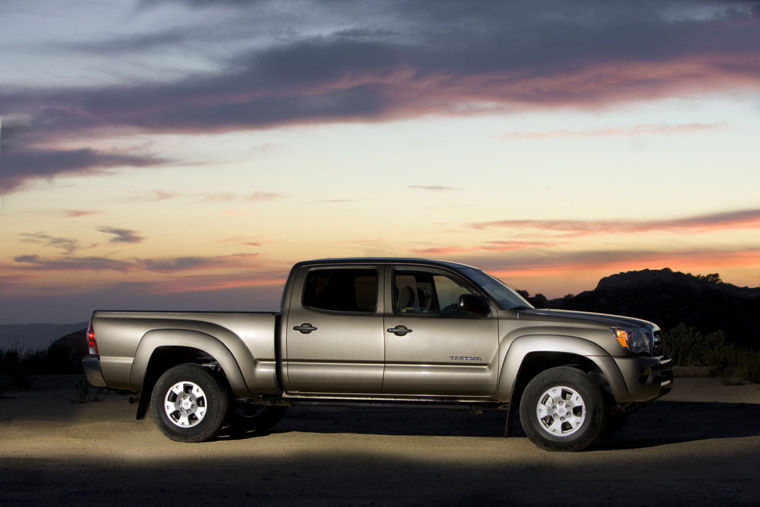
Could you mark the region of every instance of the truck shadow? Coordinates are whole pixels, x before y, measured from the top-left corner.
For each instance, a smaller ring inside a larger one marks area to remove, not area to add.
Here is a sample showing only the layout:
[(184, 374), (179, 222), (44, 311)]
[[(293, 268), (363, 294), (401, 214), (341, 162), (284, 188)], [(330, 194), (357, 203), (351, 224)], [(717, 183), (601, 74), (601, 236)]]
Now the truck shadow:
[(631, 415), (626, 424), (606, 442), (599, 445), (596, 449), (630, 449), (643, 448), (661, 445), (713, 439), (760, 436), (760, 405), (743, 403), (697, 402), (677, 402), (659, 401)]
[[(421, 408), (397, 408), (291, 407), (278, 425), (271, 429), (269, 433), (303, 432), (308, 433), (345, 433), (391, 435), (499, 437), (503, 436), (506, 412), (487, 412), (476, 415), (467, 411)], [(626, 423), (615, 435), (592, 447), (592, 450), (632, 449), (709, 439), (760, 436), (760, 405), (740, 403), (715, 403), (658, 401), (631, 415)], [(516, 413), (511, 431), (513, 437), (525, 437)], [(219, 439), (251, 438), (262, 434), (252, 433), (233, 436), (222, 432)]]

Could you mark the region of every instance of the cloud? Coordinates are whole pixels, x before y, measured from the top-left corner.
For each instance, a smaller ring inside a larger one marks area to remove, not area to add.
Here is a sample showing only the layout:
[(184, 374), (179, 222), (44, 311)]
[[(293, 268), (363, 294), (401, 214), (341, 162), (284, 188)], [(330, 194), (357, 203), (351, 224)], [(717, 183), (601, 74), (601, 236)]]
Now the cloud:
[[(79, 257), (65, 256), (54, 258), (44, 258), (37, 255), (23, 255), (14, 257), (15, 267), (45, 271), (97, 271), (148, 272), (177, 273), (181, 274), (204, 269), (225, 268), (251, 268), (251, 263), (259, 254), (237, 254), (222, 256), (186, 256), (121, 260), (102, 257)], [(227, 275), (218, 275), (222, 277)]]
[(550, 247), (556, 246), (557, 243), (520, 241), (491, 241), (484, 244), (473, 246), (447, 246), (416, 249), (411, 250), (414, 254), (429, 255), (448, 255), (477, 252), (504, 252), (531, 248)]
[(2, 170), (0, 174), (0, 192), (9, 192), (19, 189), (28, 181), (39, 179), (48, 179), (62, 175), (82, 175), (100, 173), (108, 169), (119, 167), (140, 167), (164, 165), (168, 160), (148, 155), (131, 155), (116, 153), (108, 153), (88, 148), (71, 150), (32, 149), (19, 150), (13, 149), (4, 150), (0, 159)]
[(318, 204), (343, 204), (359, 202), (361, 199), (356, 199), (336, 198), (338, 199), (333, 199), (315, 200), (310, 202)]
[(710, 131), (726, 127), (726, 122), (709, 123), (672, 124), (641, 124), (630, 127), (610, 127), (599, 129), (575, 130), (563, 130), (520, 132), (509, 132), (501, 135), (501, 139), (526, 139), (531, 140), (584, 137), (627, 137), (643, 135), (672, 135), (705, 131)]
[(244, 237), (237, 236), (235, 237), (231, 237), (222, 239), (215, 241), (218, 243), (236, 243), (248, 246), (255, 246), (257, 247), (262, 245), (256, 238)]
[(102, 211), (94, 210), (62, 210), (63, 215), (68, 218), (75, 218), (103, 213)]
[(200, 269), (214, 268), (223, 267), (227, 268), (235, 266), (249, 266), (251, 261), (259, 254), (236, 254), (235, 255), (208, 257), (194, 256), (171, 257), (152, 259), (142, 259), (137, 261), (138, 265), (149, 271), (168, 272), (179, 271), (183, 272)]
[[(361, 121), (381, 121), (425, 115), (465, 115), (561, 107), (596, 108), (702, 92), (760, 89), (760, 20), (748, 2), (643, 1), (632, 4), (591, 0), (545, 2), (539, 10), (533, 2), (479, 2), (476, 8), (468, 1), (364, 2), (301, 2), (295, 10), (290, 3), (214, 1), (221, 22), (210, 24), (205, 3), (186, 0), (183, 26), (123, 34), (108, 40), (86, 39), (71, 50), (91, 56), (114, 55), (113, 61), (142, 61), (147, 47), (158, 61), (172, 61), (171, 48), (187, 48), (194, 72), (159, 74), (149, 68), (144, 78), (81, 86), (5, 86), (0, 94), (0, 110), (26, 121), (27, 131), (15, 137), (10, 150), (3, 151), (0, 191), (14, 191), (30, 180), (66, 174), (90, 174), (117, 167), (157, 167), (170, 162), (148, 154), (104, 153), (86, 145), (109, 133), (207, 133), (264, 129), (285, 125)], [(552, 132), (547, 135), (636, 135), (719, 128), (708, 124), (684, 125), (642, 125), (629, 129), (588, 132)], [(71, 151), (54, 148), (64, 138), (85, 145)], [(271, 26), (282, 27), (257, 39), (257, 29), (271, 30)], [(309, 11), (308, 20), (296, 13)]]
[(611, 271), (650, 268), (659, 266), (677, 269), (695, 270), (706, 269), (711, 270), (735, 267), (749, 267), (756, 266), (760, 260), (760, 247), (739, 247), (735, 249), (706, 247), (702, 248), (672, 250), (664, 249), (618, 250), (544, 251), (538, 255), (534, 253), (505, 256), (493, 256), (459, 257), (458, 261), (477, 266), (504, 277), (536, 278), (555, 277), (559, 280), (564, 278), (581, 277), (583, 272), (607, 273)]
[(55, 259), (44, 259), (36, 255), (22, 255), (14, 258), (14, 262), (22, 265), (21, 268), (48, 271), (81, 271), (85, 270), (90, 271), (119, 271), (124, 272), (129, 271), (133, 268), (133, 264), (129, 262), (116, 260), (102, 257), (66, 257)]
[[(702, 2), (698, 8), (677, 2), (645, 2), (632, 6), (617, 2), (601, 5), (597, 1), (548, 2), (545, 9), (536, 9), (531, 2), (481, 2), (475, 9), (470, 2), (380, 3), (342, 2), (340, 19), (344, 27), (331, 32), (326, 22), (337, 11), (317, 2), (306, 2), (316, 15), (305, 34), (271, 39), (265, 45), (254, 42), (242, 27), (258, 17), (299, 26), (302, 21), (265, 1), (234, 12), (238, 17), (225, 17), (226, 24), (211, 27), (200, 13), (197, 21), (205, 30), (204, 37), (220, 39), (239, 48), (217, 63), (215, 70), (160, 82), (141, 82), (91, 88), (67, 88), (43, 90), (9, 90), (0, 101), (12, 111), (34, 116), (34, 123), (48, 129), (93, 128), (97, 126), (131, 127), (146, 131), (201, 132), (263, 128), (275, 125), (394, 118), (433, 113), (456, 114), (479, 111), (486, 105), (508, 111), (518, 107), (601, 106), (700, 91), (742, 87), (758, 89), (756, 76), (760, 66), (760, 20), (740, 4)], [(201, 31), (189, 28), (179, 33), (176, 28), (152, 34), (134, 34), (132, 43), (121, 35), (115, 42), (95, 41), (89, 51), (126, 49), (140, 55), (148, 44), (176, 46), (183, 39), (189, 43)], [(373, 13), (375, 27), (366, 27), (367, 11)]]
[(408, 188), (423, 190), (434, 191), (448, 191), (457, 190), (453, 187), (437, 185), (408, 185)]
[(471, 223), (475, 229), (502, 228), (528, 228), (565, 233), (566, 237), (600, 234), (621, 233), (641, 233), (645, 232), (678, 230), (696, 232), (703, 232), (715, 230), (747, 228), (760, 228), (760, 209), (747, 209), (680, 218), (642, 221), (630, 220), (528, 220), (513, 219)]
[(59, 248), (63, 249), (65, 253), (70, 254), (80, 247), (77, 239), (58, 237), (52, 236), (48, 234), (40, 232), (35, 233), (20, 233), (22, 243), (23, 242), (41, 244), (45, 246)]
[(150, 201), (163, 201), (172, 199), (182, 196), (179, 192), (168, 191), (162, 190), (154, 190), (148, 195), (142, 198), (145, 200)]
[(114, 235), (109, 241), (113, 243), (139, 243), (143, 241), (143, 238), (135, 233), (135, 231), (125, 229), (110, 227), (102, 227), (97, 230), (103, 233)]
[(274, 200), (284, 198), (283, 194), (271, 192), (255, 192), (247, 194), (228, 192), (218, 192), (216, 193), (208, 193), (196, 194), (195, 197), (200, 200), (207, 202), (227, 202), (231, 201), (254, 202), (258, 202)]

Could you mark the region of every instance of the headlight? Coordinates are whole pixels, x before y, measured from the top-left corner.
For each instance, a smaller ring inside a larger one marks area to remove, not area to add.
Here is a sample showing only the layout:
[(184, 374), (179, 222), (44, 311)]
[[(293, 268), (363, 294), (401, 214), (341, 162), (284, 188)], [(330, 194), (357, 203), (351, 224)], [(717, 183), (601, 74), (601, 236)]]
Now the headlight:
[(624, 328), (612, 327), (611, 331), (621, 346), (627, 349), (632, 353), (637, 354), (648, 353), (652, 353), (650, 336), (648, 332), (641, 328)]

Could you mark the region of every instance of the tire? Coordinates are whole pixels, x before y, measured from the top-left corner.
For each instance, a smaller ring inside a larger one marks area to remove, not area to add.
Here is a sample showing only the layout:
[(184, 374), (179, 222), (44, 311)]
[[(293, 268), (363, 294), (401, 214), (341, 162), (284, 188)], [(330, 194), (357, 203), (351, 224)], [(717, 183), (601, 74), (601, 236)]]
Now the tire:
[(244, 433), (251, 432), (261, 433), (265, 432), (278, 423), (284, 415), (286, 407), (276, 406), (265, 406), (242, 403), (238, 403), (231, 410), (227, 421), (233, 433)]
[(210, 372), (195, 364), (182, 364), (167, 370), (158, 380), (153, 390), (151, 400), (154, 419), (162, 432), (172, 440), (183, 442), (201, 442), (211, 440), (221, 428), (228, 414), (230, 403), (230, 395), (225, 383), (213, 376)]
[(527, 385), (520, 401), (520, 419), (523, 429), (530, 440), (537, 446), (543, 449), (553, 451), (579, 451), (589, 446), (600, 436), (606, 425), (606, 409), (601, 389), (583, 372), (571, 367), (556, 367), (537, 374)]

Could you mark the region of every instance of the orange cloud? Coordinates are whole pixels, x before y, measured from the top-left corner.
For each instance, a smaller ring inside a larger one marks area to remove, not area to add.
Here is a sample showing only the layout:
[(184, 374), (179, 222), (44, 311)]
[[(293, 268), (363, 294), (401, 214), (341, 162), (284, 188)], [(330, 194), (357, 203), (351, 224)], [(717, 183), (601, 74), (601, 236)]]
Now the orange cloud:
[(435, 247), (420, 249), (413, 249), (412, 252), (416, 254), (427, 255), (447, 255), (482, 251), (495, 252), (501, 252), (525, 249), (526, 248), (555, 246), (557, 243), (517, 241), (491, 241), (485, 244), (477, 246), (451, 246)]
[(631, 251), (609, 252), (584, 252), (560, 253), (537, 259), (524, 258), (520, 259), (489, 260), (486, 270), (506, 280), (515, 276), (540, 279), (554, 277), (571, 278), (587, 272), (607, 273), (656, 267), (669, 267), (676, 270), (695, 271), (705, 270), (715, 272), (724, 269), (747, 268), (757, 268), (760, 272), (760, 249), (744, 249), (736, 251), (718, 250), (698, 250), (663, 252), (641, 252)]

